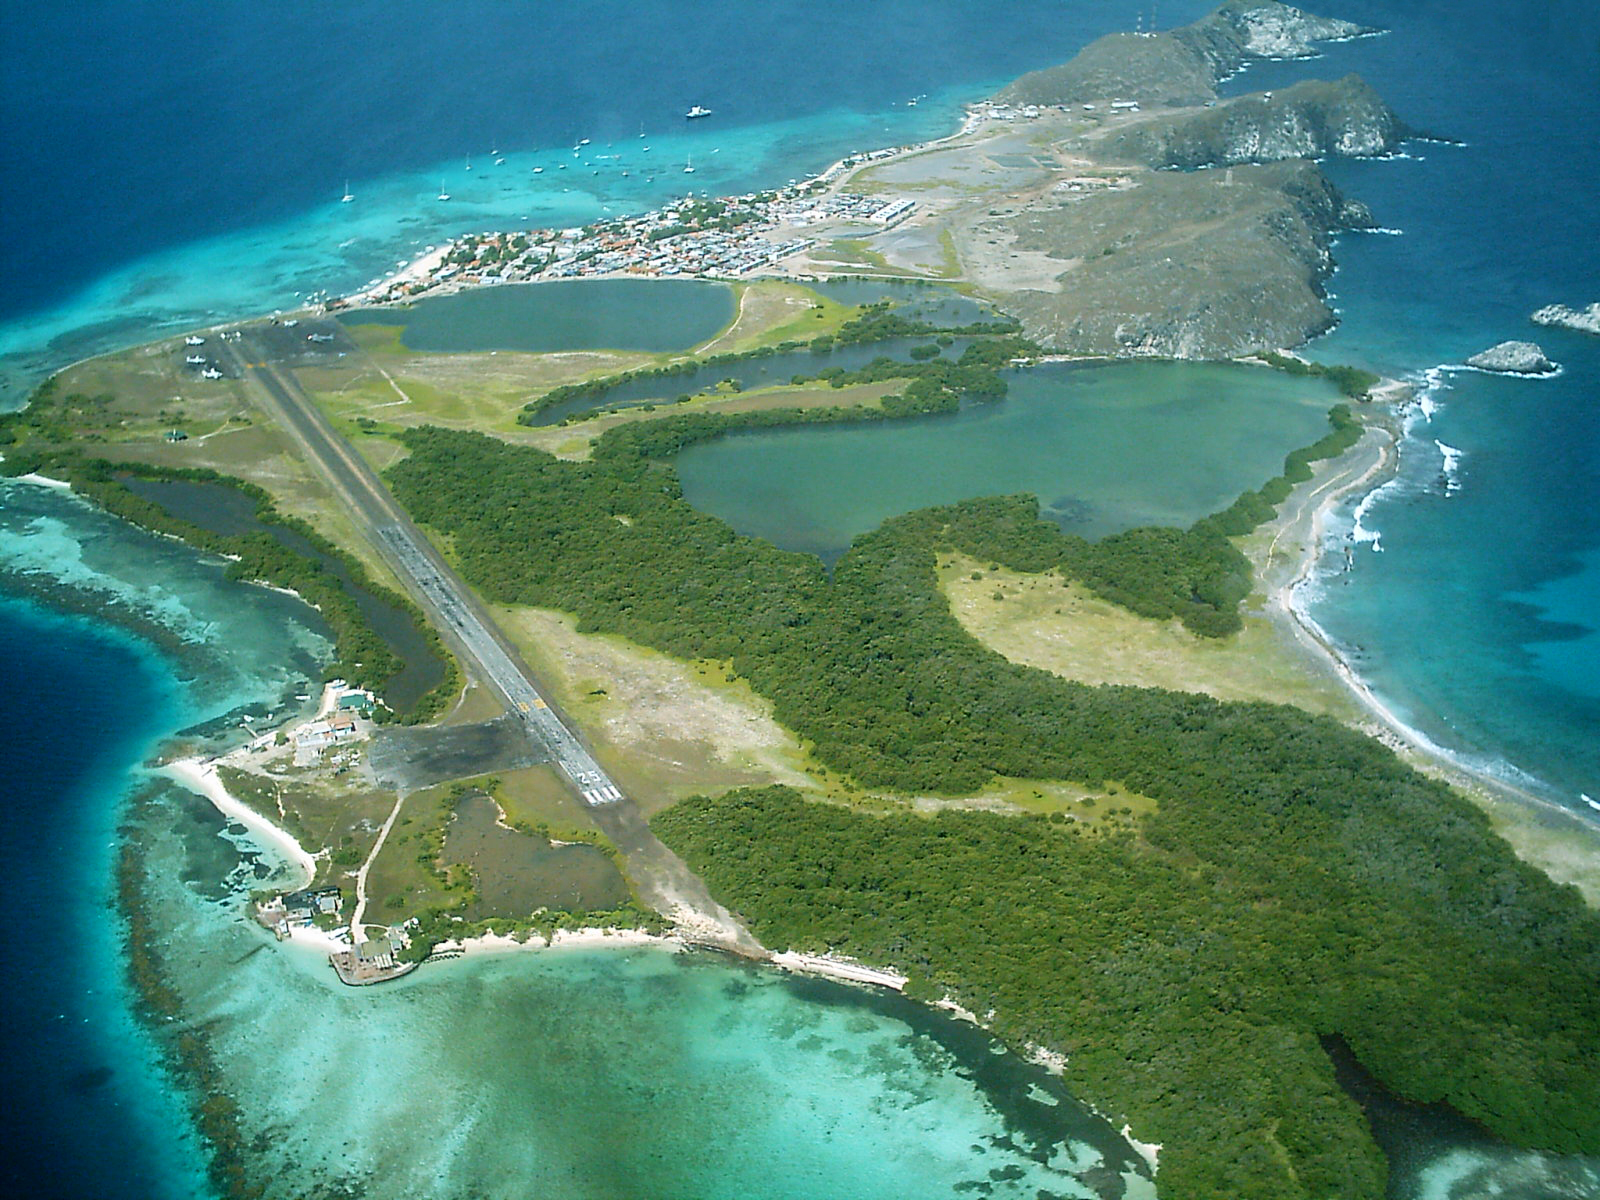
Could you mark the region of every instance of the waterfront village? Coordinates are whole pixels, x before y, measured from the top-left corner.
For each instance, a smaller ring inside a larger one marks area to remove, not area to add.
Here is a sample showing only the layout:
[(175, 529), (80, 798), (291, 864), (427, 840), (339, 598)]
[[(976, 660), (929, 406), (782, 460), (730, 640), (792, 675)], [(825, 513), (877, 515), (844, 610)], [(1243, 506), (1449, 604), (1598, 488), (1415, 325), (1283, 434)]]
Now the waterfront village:
[[(726, 278), (751, 275), (810, 249), (817, 240), (808, 234), (820, 226), (859, 228), (863, 235), (882, 232), (903, 222), (918, 210), (917, 200), (833, 190), (836, 185), (859, 168), (905, 154), (911, 147), (890, 147), (848, 156), (815, 177), (779, 189), (720, 198), (690, 196), (645, 214), (602, 220), (581, 227), (470, 234), (430, 251), (411, 264), (350, 297), (329, 301), (327, 309), (410, 300), (428, 293), (486, 285), (618, 275), (675, 276)], [(990, 101), (969, 106), (959, 137), (987, 123), (1035, 119), (1051, 109), (1031, 105), (1018, 107)], [(1138, 110), (1132, 102), (1119, 102), (1115, 107)]]

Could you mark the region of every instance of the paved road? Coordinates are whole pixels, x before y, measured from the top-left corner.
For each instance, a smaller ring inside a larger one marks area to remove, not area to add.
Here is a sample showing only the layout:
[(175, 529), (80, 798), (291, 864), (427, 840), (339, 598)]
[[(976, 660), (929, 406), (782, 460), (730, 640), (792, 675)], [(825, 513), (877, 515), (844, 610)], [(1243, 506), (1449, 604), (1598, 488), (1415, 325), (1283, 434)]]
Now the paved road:
[(218, 357), (253, 389), (268, 412), (302, 449), (308, 462), (323, 475), (361, 529), (474, 674), (491, 686), (521, 720), (530, 738), (559, 766), (602, 829), (621, 850), (641, 891), (660, 911), (697, 926), (703, 938), (748, 954), (765, 954), (753, 937), (712, 898), (702, 882), (649, 831), (645, 817), (594, 759), (568, 723), (543, 694), (530, 670), (522, 663), (476, 597), (400, 507), (370, 465), (359, 456), (304, 393), (292, 375), (268, 362), (255, 333), (247, 326), (236, 339), (219, 339)]

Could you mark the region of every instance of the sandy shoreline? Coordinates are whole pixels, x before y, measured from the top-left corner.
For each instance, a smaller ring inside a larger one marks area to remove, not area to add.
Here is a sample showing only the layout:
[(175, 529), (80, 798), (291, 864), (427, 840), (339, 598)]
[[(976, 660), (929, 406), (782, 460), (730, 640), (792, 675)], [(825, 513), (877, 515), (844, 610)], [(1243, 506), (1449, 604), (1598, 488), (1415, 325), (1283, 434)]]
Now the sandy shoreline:
[(575, 929), (559, 929), (548, 939), (535, 933), (522, 941), (509, 935), (486, 933), (463, 939), (452, 939), (437, 943), (433, 952), (474, 957), (532, 951), (605, 948), (610, 949), (652, 947), (675, 952), (685, 949), (686, 943), (675, 934), (655, 934), (636, 929), (586, 927)]
[(309, 885), (316, 875), (316, 861), (293, 836), (229, 793), (220, 779), (214, 761), (185, 757), (166, 764), (161, 770), (190, 790), (205, 797), (225, 816), (246, 828), (254, 841), (279, 855), (300, 879), (289, 891)]
[[(1392, 748), (1415, 768), (1447, 782), (1497, 818), (1498, 831), (1520, 856), (1559, 882), (1577, 885), (1591, 906), (1600, 907), (1600, 871), (1544, 844), (1545, 839), (1527, 837), (1529, 820), (1504, 811), (1505, 806), (1571, 822), (1572, 832), (1587, 837), (1600, 850), (1600, 833), (1570, 809), (1489, 772), (1472, 766), (1406, 723), (1384, 703), (1339, 652), (1332, 639), (1309, 612), (1309, 592), (1323, 559), (1326, 523), (1333, 510), (1350, 496), (1369, 494), (1398, 475), (1401, 434), (1387, 425), (1374, 425), (1358, 445), (1313, 479), (1305, 496), (1291, 496), (1275, 524), (1274, 538), (1256, 569), (1264, 581), (1274, 572), (1274, 560), (1280, 541), (1300, 545), (1294, 568), (1286, 579), (1268, 583), (1265, 612), (1294, 645), (1341, 683), (1369, 720), (1362, 730)], [(1395, 404), (1410, 396), (1410, 384), (1387, 379), (1373, 390), (1373, 403)], [(1368, 442), (1377, 438), (1376, 454)]]

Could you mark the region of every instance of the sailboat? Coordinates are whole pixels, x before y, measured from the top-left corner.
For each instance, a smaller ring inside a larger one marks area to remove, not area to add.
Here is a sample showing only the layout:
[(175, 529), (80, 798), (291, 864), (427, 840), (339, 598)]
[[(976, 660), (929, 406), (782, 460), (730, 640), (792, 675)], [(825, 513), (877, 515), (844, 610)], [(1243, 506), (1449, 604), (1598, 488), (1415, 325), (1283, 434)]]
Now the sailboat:
[(692, 154), (686, 159), (686, 164), (682, 171), (685, 173), (694, 173), (695, 169), (692, 163)]
[(440, 191), (437, 197), (438, 201), (448, 201), (452, 198), (445, 188), (445, 184), (442, 180)]
[(354, 199), (354, 195), (350, 192), (348, 178), (345, 183), (344, 193), (341, 198), (341, 203), (351, 203)]

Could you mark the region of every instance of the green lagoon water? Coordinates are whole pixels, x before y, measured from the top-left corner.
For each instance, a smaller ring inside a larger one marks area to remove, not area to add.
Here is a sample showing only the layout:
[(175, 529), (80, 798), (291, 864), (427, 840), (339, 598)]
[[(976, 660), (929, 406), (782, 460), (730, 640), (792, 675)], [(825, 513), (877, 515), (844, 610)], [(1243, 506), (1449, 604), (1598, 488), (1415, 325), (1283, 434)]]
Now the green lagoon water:
[(557, 281), (484, 288), (424, 299), (404, 307), (358, 310), (339, 317), (346, 325), (401, 325), (404, 345), (416, 351), (461, 353), (499, 351), (542, 353), (581, 350), (625, 350), (658, 353), (685, 350), (711, 339), (735, 318), (735, 293), (729, 285), (702, 281), (650, 279), (608, 279)]
[(1050, 1075), (1005, 1052), (979, 1029), (893, 995), (792, 976), (713, 955), (642, 948), (510, 953), (447, 962), (378, 988), (340, 986), (322, 956), (279, 945), (243, 919), (235, 838), (205, 801), (174, 788), (146, 802), (140, 824), (157, 915), (174, 934), (171, 965), (192, 1021), (206, 1029), (252, 1134), (265, 1134), (249, 1157), (249, 1174), (275, 1196), (319, 1194), (413, 1197), (816, 1200), (936, 1196), (1148, 1198), (1155, 1194), (1143, 1161), (1107, 1123), (1075, 1102)]
[(1009, 374), (1010, 394), (998, 403), (968, 406), (958, 413), (906, 421), (780, 428), (738, 434), (687, 449), (676, 461), (686, 497), (695, 505), (779, 546), (835, 558), (857, 536), (896, 514), (982, 495), (1033, 493), (1045, 514), (1070, 532), (1094, 538), (1144, 524), (1184, 526), (1229, 504), (1240, 492), (1280, 473), (1286, 452), (1315, 441), (1326, 431), (1326, 410), (1339, 399), (1331, 385), (1263, 369), (1215, 364), (1149, 363), (1114, 365), (1049, 364)]

